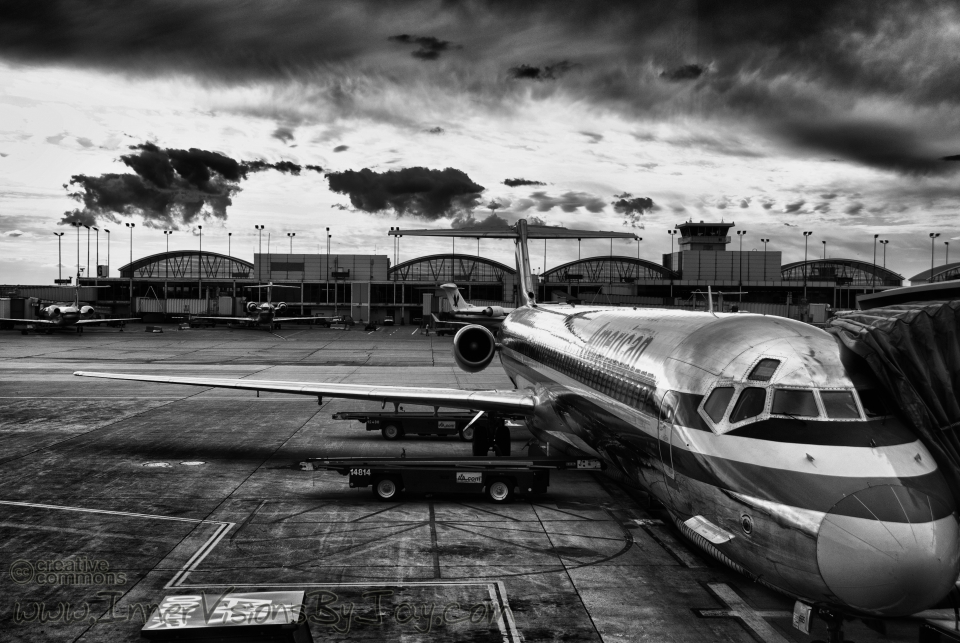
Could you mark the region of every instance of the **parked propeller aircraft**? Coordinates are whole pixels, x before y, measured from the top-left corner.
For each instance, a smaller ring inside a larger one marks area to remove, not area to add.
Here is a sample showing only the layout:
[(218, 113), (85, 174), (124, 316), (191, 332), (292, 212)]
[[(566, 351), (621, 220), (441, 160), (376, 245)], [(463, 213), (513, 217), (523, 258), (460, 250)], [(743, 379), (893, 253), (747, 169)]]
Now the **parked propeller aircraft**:
[[(77, 333), (82, 333), (84, 326), (105, 323), (121, 323), (129, 321), (139, 321), (139, 318), (98, 318), (94, 307), (87, 304), (81, 304), (79, 297), (81, 287), (78, 282), (76, 286), (62, 286), (74, 289), (75, 294), (73, 302), (55, 302), (39, 308), (37, 319), (24, 319), (0, 318), (0, 321), (31, 326), (46, 333), (69, 328), (75, 328)], [(88, 287), (107, 287), (105, 286), (84, 286)], [(26, 328), (22, 332), (27, 333)]]
[(886, 410), (879, 385), (867, 368), (823, 330), (786, 318), (748, 314), (537, 304), (526, 245), (529, 238), (572, 238), (629, 236), (530, 226), (522, 220), (509, 230), (402, 230), (402, 235), (477, 236), (515, 239), (521, 304), (504, 319), (497, 338), (481, 325), (464, 326), (456, 335), (452, 348), (458, 366), (471, 373), (487, 368), (497, 354), (516, 390), (466, 390), (304, 382), (282, 382), (77, 372), (82, 376), (256, 390), (449, 407), (525, 416), (533, 434), (554, 445), (602, 457), (622, 482), (644, 489), (661, 502), (684, 536), (724, 564), (819, 611), (830, 627), (832, 640), (842, 640), (842, 617), (906, 616), (934, 605), (953, 588), (960, 572), (960, 535), (956, 507), (942, 472), (914, 432)]
[(497, 327), (514, 309), (497, 306), (475, 306), (463, 298), (457, 285), (452, 283), (448, 283), (440, 286), (446, 297), (451, 307), (450, 318), (459, 323), (472, 323), (487, 326)]
[(279, 317), (278, 314), (282, 314), (288, 306), (285, 302), (272, 303), (272, 289), (277, 288), (290, 288), (297, 289), (297, 287), (270, 283), (265, 285), (253, 286), (248, 286), (248, 288), (260, 289), (267, 288), (267, 297), (265, 302), (258, 302), (250, 301), (246, 305), (247, 316), (241, 317), (207, 316), (198, 316), (193, 319), (241, 324), (253, 327), (267, 326), (270, 331), (281, 327), (282, 322), (289, 321), (299, 321), (305, 319), (301, 317)]

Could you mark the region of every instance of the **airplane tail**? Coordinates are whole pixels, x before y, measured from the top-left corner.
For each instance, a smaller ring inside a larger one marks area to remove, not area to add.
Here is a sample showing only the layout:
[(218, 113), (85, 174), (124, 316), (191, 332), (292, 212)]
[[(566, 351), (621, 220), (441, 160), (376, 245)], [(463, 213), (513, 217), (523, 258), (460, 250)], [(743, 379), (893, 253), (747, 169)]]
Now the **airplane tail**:
[(528, 239), (564, 239), (613, 238), (636, 239), (635, 233), (580, 230), (572, 230), (556, 226), (530, 226), (525, 219), (520, 219), (514, 226), (499, 228), (479, 228), (409, 230), (391, 229), (388, 235), (393, 236), (424, 236), (502, 239), (513, 239), (516, 245), (515, 250), (518, 284), (519, 303), (524, 306), (536, 305), (536, 287), (530, 267), (530, 260), (528, 248)]
[(463, 298), (456, 284), (450, 283), (440, 285), (440, 289), (444, 292), (447, 299), (450, 304), (452, 311), (456, 312), (464, 310), (472, 306), (471, 304)]

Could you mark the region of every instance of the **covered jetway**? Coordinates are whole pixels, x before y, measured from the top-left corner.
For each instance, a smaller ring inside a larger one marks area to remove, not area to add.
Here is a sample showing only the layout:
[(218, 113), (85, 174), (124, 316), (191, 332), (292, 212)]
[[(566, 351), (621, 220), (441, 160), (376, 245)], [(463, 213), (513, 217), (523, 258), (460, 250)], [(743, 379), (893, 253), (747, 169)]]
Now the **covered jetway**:
[(900, 411), (903, 419), (912, 425), (935, 458), (948, 480), (958, 506), (960, 506), (960, 389), (960, 300), (901, 304), (844, 314), (830, 321), (827, 330), (835, 334), (844, 345), (867, 362), (886, 389), (892, 402)]

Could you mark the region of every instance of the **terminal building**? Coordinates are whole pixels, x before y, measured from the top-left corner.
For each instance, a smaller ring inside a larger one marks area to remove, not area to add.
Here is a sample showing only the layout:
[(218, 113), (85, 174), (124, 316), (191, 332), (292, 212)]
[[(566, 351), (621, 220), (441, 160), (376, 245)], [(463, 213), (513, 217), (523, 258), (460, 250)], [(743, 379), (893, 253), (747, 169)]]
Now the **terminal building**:
[[(380, 321), (390, 315), (399, 323), (409, 323), (423, 316), (427, 297), (429, 311), (443, 311), (437, 289), (443, 283), (455, 282), (469, 301), (485, 305), (515, 306), (517, 282), (516, 268), (479, 256), (463, 254), (431, 254), (392, 265), (386, 255), (344, 255), (275, 253), (255, 254), (253, 262), (209, 251), (177, 250), (140, 258), (120, 268), (120, 278), (82, 278), (82, 285), (110, 286), (89, 291), (97, 310), (116, 316), (143, 316), (154, 319), (193, 315), (243, 316), (246, 302), (266, 300), (265, 283), (286, 286), (272, 291), (273, 302), (284, 301), (291, 315), (324, 316), (347, 314), (358, 320)], [(780, 250), (741, 249), (746, 235), (739, 232), (735, 249), (730, 249), (732, 223), (687, 222), (674, 226), (676, 249), (653, 261), (639, 256), (592, 256), (549, 268), (538, 277), (539, 300), (623, 305), (705, 307), (707, 287), (719, 294), (726, 309), (733, 305), (751, 311), (802, 318), (809, 304), (842, 309), (856, 308), (856, 296), (902, 286), (904, 277), (883, 267), (856, 259), (815, 258), (783, 265)], [(960, 262), (915, 275), (913, 283), (954, 279), (960, 276)], [(5, 287), (30, 297), (27, 287)]]

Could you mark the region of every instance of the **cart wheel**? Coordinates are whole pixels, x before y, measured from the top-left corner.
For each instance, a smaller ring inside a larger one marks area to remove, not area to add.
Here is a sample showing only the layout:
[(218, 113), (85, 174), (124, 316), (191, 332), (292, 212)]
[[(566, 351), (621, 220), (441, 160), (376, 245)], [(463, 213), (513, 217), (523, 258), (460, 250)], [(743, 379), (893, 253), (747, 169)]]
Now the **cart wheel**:
[(500, 425), (496, 430), (494, 440), (495, 448), (498, 456), (503, 457), (510, 456), (511, 450), (511, 438), (509, 428), (504, 425)]
[(495, 479), (487, 486), (487, 494), (490, 500), (495, 503), (506, 503), (513, 499), (513, 488), (509, 483), (501, 479)]
[(397, 498), (400, 490), (396, 481), (392, 478), (386, 477), (378, 480), (373, 487), (373, 492), (375, 496), (382, 500), (393, 500)]
[(473, 441), (475, 434), (475, 428), (471, 426), (464, 429), (459, 432), (459, 436), (462, 441)]
[(397, 424), (387, 424), (381, 428), (382, 437), (387, 440), (397, 440), (403, 437), (403, 432), (401, 427)]

